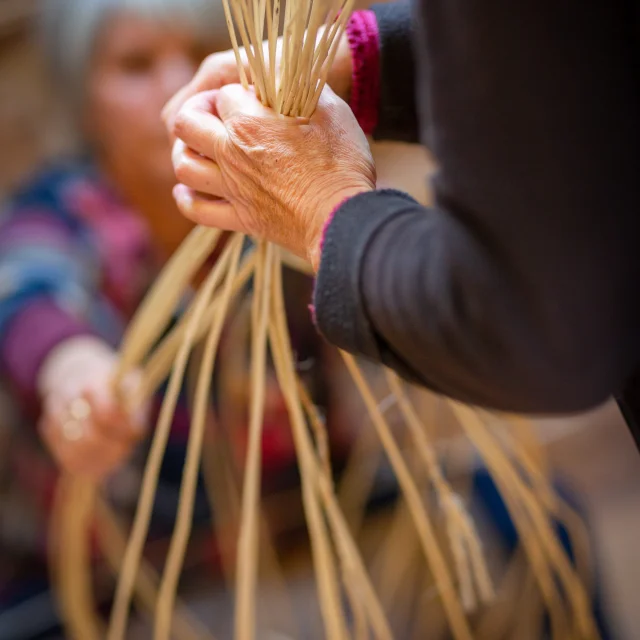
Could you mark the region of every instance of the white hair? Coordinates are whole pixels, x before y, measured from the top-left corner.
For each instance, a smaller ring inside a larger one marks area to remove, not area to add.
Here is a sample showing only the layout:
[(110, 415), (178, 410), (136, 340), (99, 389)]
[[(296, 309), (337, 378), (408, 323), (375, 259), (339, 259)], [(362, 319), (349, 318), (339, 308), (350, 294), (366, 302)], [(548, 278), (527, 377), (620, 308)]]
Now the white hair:
[(115, 12), (124, 11), (154, 19), (171, 21), (177, 18), (193, 29), (195, 34), (205, 42), (212, 42), (227, 46), (229, 39), (221, 0), (45, 0), (42, 14), (41, 33), (45, 56), (45, 62), (49, 65), (51, 78), (68, 103), (77, 109), (82, 105), (86, 86), (86, 75), (96, 41), (104, 24)]

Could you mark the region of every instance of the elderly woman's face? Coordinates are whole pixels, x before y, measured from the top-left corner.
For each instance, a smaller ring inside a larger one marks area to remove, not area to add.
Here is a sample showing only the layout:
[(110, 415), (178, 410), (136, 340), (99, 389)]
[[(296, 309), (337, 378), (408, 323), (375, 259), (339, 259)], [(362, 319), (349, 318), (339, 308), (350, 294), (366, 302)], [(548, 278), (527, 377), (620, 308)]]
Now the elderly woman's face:
[(103, 160), (120, 171), (130, 169), (150, 180), (174, 182), (170, 158), (170, 149), (166, 131), (161, 121), (161, 108), (175, 92), (190, 80), (201, 61), (208, 53), (188, 29), (181, 28), (179, 23), (171, 24), (122, 13), (116, 15), (106, 23), (101, 33), (90, 68), (86, 117), (87, 135), (101, 155)]

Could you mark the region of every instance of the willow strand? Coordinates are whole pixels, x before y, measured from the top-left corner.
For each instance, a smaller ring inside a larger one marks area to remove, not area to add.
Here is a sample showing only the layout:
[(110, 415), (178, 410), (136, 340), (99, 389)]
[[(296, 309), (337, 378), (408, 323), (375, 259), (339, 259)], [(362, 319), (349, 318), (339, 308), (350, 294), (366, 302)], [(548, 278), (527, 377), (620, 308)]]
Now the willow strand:
[(397, 445), (387, 422), (379, 410), (370, 388), (352, 356), (344, 353), (343, 356), (356, 385), (364, 400), (379, 436), (383, 443), (406, 499), (420, 537), (421, 544), (435, 578), (452, 631), (456, 640), (472, 640), (472, 633), (461, 604), (455, 596), (455, 588), (444, 556), (440, 548), (432, 525), (426, 513), (417, 487)]
[(575, 577), (575, 572), (558, 540), (549, 518), (543, 510), (540, 502), (535, 499), (535, 494), (520, 480), (505, 454), (494, 442), (480, 416), (469, 408), (457, 403), (451, 403), (467, 435), (482, 454), (511, 512), (530, 560), (551, 617), (553, 636), (561, 639), (570, 633), (567, 615), (562, 606), (562, 600), (556, 580), (562, 584), (564, 593), (571, 603), (579, 638), (591, 639), (599, 636), (593, 618), (590, 605), (582, 584)]
[(454, 492), (442, 473), (434, 450), (428, 439), (426, 429), (406, 396), (397, 376), (392, 371), (387, 371), (387, 379), (392, 392), (395, 396), (417, 452), (429, 476), (446, 519), (447, 531), (456, 563), (457, 572), (461, 590), (461, 596), (466, 609), (471, 610), (475, 608), (475, 580), (482, 602), (487, 603), (493, 599), (494, 591), (477, 532), (461, 500)]
[(120, 379), (139, 364), (169, 323), (177, 305), (196, 272), (201, 268), (215, 246), (220, 236), (219, 230), (202, 227), (196, 227), (183, 242), (170, 259), (131, 321), (121, 345), (118, 370), (116, 380)]
[(237, 561), (238, 577), (236, 588), (236, 613), (235, 622), (237, 637), (251, 639), (255, 634), (255, 596), (257, 585), (260, 489), (261, 471), (261, 448), (266, 389), (266, 358), (270, 285), (272, 274), (273, 247), (260, 242), (258, 249), (258, 258), (254, 282), (254, 293), (252, 310), (251, 387), (251, 401), (249, 415), (249, 437), (242, 497), (242, 508)]
[[(143, 367), (143, 379), (137, 401), (142, 402), (152, 396), (170, 372), (190, 321), (191, 314), (186, 313), (184, 318), (169, 333), (149, 357)], [(194, 343), (200, 340), (205, 334), (213, 319), (220, 302), (221, 293), (215, 292), (208, 307), (201, 317), (194, 334)], [(247, 283), (251, 277), (255, 268), (256, 256), (252, 251), (243, 260), (236, 279), (233, 284), (232, 295), (236, 295)], [(193, 312), (195, 304), (189, 310)]]
[(206, 310), (210, 296), (223, 277), (231, 255), (228, 246), (222, 257), (204, 282), (203, 289), (204, 294), (196, 300), (196, 307), (187, 327), (181, 347), (177, 355), (154, 435), (148, 461), (144, 473), (140, 496), (131, 534), (123, 563), (123, 569), (118, 582), (107, 636), (107, 640), (122, 640), (126, 632), (130, 604), (134, 585), (148, 531), (159, 474), (190, 352), (194, 344), (199, 323)]
[[(318, 459), (326, 479), (332, 479), (332, 471), (329, 448), (329, 441), (326, 427), (318, 411), (304, 385), (298, 376), (298, 391), (303, 408), (311, 425), (315, 439)], [(353, 573), (348, 571), (341, 561), (340, 566), (344, 586), (353, 618), (353, 636), (355, 640), (366, 640), (369, 636), (369, 624), (363, 601), (359, 595), (358, 581), (354, 579)], [(332, 481), (331, 490), (336, 491)]]
[[(294, 423), (298, 455), (303, 481), (311, 487), (315, 485), (320, 497), (342, 566), (359, 585), (360, 592), (369, 618), (374, 638), (382, 640), (391, 640), (392, 634), (385, 613), (374, 590), (357, 547), (350, 532), (332, 487), (331, 479), (324, 475), (322, 466), (314, 450), (310, 435), (305, 427), (304, 419), (300, 414), (300, 405), (295, 396), (296, 387), (287, 383), (282, 389), (289, 398), (293, 416), (297, 418)], [(286, 366), (293, 377), (293, 355), (289, 341), (284, 314), (281, 292), (273, 327), (272, 349), (276, 366)]]
[(225, 318), (231, 299), (244, 237), (237, 235), (232, 240), (226, 250), (229, 254), (229, 266), (225, 279), (225, 283), (220, 305), (205, 344), (202, 365), (197, 384), (194, 411), (182, 481), (176, 523), (160, 588), (155, 623), (155, 640), (169, 640), (172, 616), (178, 582), (184, 561), (189, 536), (191, 531), (198, 476), (210, 394), (210, 388), (216, 351), (218, 346)]
[(341, 604), (335, 558), (319, 502), (317, 489), (314, 485), (313, 454), (301, 405), (297, 392), (296, 376), (293, 366), (293, 354), (288, 341), (288, 331), (284, 314), (284, 303), (282, 289), (281, 263), (276, 259), (273, 275), (271, 299), (272, 303), (271, 323), (269, 329), (269, 338), (276, 371), (288, 408), (293, 431), (294, 442), (301, 468), (303, 503), (308, 524), (321, 608), (327, 636), (339, 640), (350, 638)]
[[(121, 570), (127, 541), (124, 528), (108, 504), (99, 495), (96, 500), (95, 509), (96, 518), (98, 525), (97, 530), (101, 550), (115, 575)], [(153, 567), (143, 559), (137, 576), (135, 590), (135, 597), (141, 609), (153, 616), (157, 607), (158, 595), (159, 576)], [(190, 616), (183, 603), (178, 603), (173, 614), (172, 629), (174, 637), (180, 640), (215, 640), (200, 621)]]

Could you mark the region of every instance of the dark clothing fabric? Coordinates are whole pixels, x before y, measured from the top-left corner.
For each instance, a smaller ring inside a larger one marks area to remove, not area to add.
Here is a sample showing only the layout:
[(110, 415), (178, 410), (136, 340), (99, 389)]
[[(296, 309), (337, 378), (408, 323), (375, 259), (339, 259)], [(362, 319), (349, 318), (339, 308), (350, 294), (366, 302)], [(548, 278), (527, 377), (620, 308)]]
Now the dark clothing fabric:
[(640, 100), (634, 2), (569, 1), (561, 6), (549, 0), (526, 0), (515, 5), (504, 0), (420, 0), (413, 8), (413, 34), (406, 4), (373, 7), (379, 23), (381, 82), (377, 137), (413, 140), (419, 122), (419, 140), (431, 149), (440, 169), (434, 181), (435, 205), (426, 209), (402, 193), (383, 191), (361, 195), (341, 205), (327, 229), (315, 294), (316, 319), (322, 334), (342, 348), (388, 364), (410, 379), (459, 400), (496, 409), (539, 414), (586, 410), (621, 392), (640, 361), (640, 264), (639, 239)]
[(636, 371), (630, 381), (628, 381), (624, 389), (616, 398), (620, 409), (625, 419), (638, 448), (640, 451), (640, 371)]
[(377, 21), (380, 52), (380, 84), (377, 121), (377, 127), (373, 133), (374, 138), (414, 143), (420, 140), (419, 120), (416, 105), (415, 76), (416, 72), (413, 53), (414, 37), (412, 7), (409, 2), (394, 2), (387, 4), (376, 5), (373, 9)]

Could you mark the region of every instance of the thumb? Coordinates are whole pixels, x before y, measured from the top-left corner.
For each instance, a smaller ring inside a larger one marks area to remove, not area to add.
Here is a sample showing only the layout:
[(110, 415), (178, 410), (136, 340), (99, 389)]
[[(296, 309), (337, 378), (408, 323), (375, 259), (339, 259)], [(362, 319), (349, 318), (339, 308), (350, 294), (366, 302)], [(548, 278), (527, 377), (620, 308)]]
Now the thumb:
[(253, 89), (246, 89), (240, 85), (236, 84), (223, 86), (217, 93), (215, 106), (218, 116), (224, 122), (240, 115), (263, 117), (273, 115), (273, 111), (261, 103), (258, 99)]

